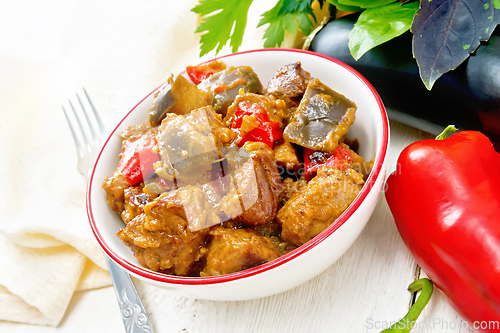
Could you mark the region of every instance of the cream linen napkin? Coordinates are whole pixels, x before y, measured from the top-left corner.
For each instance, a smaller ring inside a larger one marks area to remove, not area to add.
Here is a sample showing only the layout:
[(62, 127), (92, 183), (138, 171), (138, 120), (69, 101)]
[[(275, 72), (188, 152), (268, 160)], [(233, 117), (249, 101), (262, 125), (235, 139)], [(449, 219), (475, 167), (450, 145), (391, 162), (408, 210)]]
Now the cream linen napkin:
[[(215, 57), (213, 53), (199, 59), (199, 37), (193, 33), (197, 24), (197, 16), (189, 11), (198, 1), (110, 1), (50, 0), (44, 1), (27, 0), (1, 5), (0, 14), (0, 131), (0, 186), (3, 194), (0, 200), (0, 319), (35, 324), (56, 326), (60, 321), (74, 292), (111, 285), (102, 253), (90, 230), (85, 209), (85, 180), (76, 170), (76, 155), (74, 145), (61, 109), (61, 103), (68, 107), (67, 99), (83, 86), (87, 89), (109, 130), (146, 94), (165, 80), (170, 74), (183, 70), (185, 66)], [(260, 14), (274, 6), (275, 1), (255, 0), (250, 9), (246, 34), (240, 51), (262, 47), (263, 28), (256, 29)], [(294, 38), (289, 38), (287, 46), (291, 46)], [(220, 54), (231, 53), (227, 47)]]
[(0, 171), (3, 194), (0, 203), (0, 319), (47, 325), (57, 325), (62, 317), (74, 291), (100, 287), (109, 285), (110, 281), (102, 253), (94, 240), (86, 219), (85, 204), (85, 179), (76, 172), (74, 148), (66, 130), (64, 120), (54, 94), (57, 84), (50, 76), (56, 68), (55, 64), (34, 64), (2, 54), (0, 82)]

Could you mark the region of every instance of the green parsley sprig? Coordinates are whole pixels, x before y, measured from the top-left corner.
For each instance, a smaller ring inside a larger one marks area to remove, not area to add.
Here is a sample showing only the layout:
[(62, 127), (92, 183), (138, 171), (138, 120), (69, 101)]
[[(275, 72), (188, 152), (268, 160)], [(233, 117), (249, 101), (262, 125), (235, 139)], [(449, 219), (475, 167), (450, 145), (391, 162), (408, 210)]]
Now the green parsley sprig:
[[(225, 44), (229, 41), (233, 52), (236, 52), (241, 44), (244, 32), (247, 22), (248, 11), (252, 0), (240, 0), (236, 1), (218, 0), (201, 0), (198, 5), (191, 10), (201, 16), (202, 20), (195, 32), (202, 33), (200, 43), (200, 57), (215, 49), (217, 54)], [(265, 42), (263, 47), (270, 47), (281, 46), (285, 35), (285, 30), (291, 34), (301, 31), (307, 35), (312, 31), (313, 23), (316, 19), (311, 7), (313, 0), (279, 0), (273, 8), (262, 14), (258, 27), (268, 24), (264, 36)]]
[(232, 52), (236, 52), (241, 44), (243, 37), (247, 21), (247, 16), (252, 0), (239, 0), (235, 1), (219, 0), (203, 0), (190, 11), (192, 11), (202, 16), (202, 21), (195, 32), (202, 33), (200, 43), (200, 57), (208, 53), (215, 48), (217, 54), (227, 42), (231, 40), (230, 45), (232, 48)]
[[(467, 59), (481, 44), (489, 39), (494, 29), (500, 22), (500, 0), (420, 0), (279, 0), (273, 8), (262, 14), (258, 27), (267, 25), (264, 35), (264, 47), (282, 46), (286, 32), (293, 34), (301, 30), (306, 36), (310, 34), (317, 20), (312, 9), (313, 2), (317, 1), (321, 7), (328, 6), (333, 11), (361, 12), (349, 36), (349, 47), (352, 57), (357, 60), (370, 49), (399, 36), (411, 29), (413, 36), (412, 51), (418, 65), (423, 83), (430, 90), (437, 79), (443, 74), (455, 68)], [(202, 20), (196, 32), (201, 33), (200, 57), (215, 49), (217, 54), (229, 41), (233, 52), (236, 52), (241, 44), (247, 21), (248, 13), (252, 0), (200, 0), (199, 4), (191, 10), (200, 15)], [(457, 33), (460, 37), (457, 43)]]

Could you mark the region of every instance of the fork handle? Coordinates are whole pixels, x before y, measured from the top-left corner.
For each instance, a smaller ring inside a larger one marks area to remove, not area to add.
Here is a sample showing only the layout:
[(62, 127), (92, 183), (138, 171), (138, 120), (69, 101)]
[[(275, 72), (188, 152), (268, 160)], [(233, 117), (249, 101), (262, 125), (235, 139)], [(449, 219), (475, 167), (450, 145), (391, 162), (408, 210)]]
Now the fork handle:
[(116, 264), (108, 257), (106, 255), (107, 264), (109, 268), (110, 275), (113, 282), (120, 309), (126, 332), (129, 333), (153, 333), (150, 321), (135, 287), (129, 275)]

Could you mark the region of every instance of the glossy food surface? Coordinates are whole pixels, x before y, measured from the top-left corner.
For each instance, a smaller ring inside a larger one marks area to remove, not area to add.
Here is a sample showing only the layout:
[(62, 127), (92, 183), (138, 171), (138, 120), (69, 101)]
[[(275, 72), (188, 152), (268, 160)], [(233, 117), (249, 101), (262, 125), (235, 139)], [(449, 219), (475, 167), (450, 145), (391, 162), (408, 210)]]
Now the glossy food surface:
[[(156, 272), (181, 276), (209, 276), (233, 273), (269, 262), (308, 242), (332, 224), (353, 202), (362, 188), (365, 176), (354, 169), (368, 169), (364, 160), (354, 149), (359, 149), (358, 141), (346, 139), (347, 130), (353, 122), (356, 105), (344, 96), (315, 79), (296, 62), (279, 68), (267, 85), (271, 92), (262, 93), (262, 84), (251, 67), (244, 66), (224, 68), (220, 61), (213, 65), (192, 66), (188, 68), (193, 78), (205, 77), (197, 86), (180, 76), (157, 90), (148, 123), (128, 127), (121, 133), (122, 147), (118, 169), (104, 180), (103, 186), (109, 206), (119, 215), (125, 224), (117, 234), (123, 243), (131, 249), (140, 264)], [(314, 163), (314, 171), (307, 158), (315, 154), (334, 156), (335, 162)], [(307, 174), (306, 178), (303, 167), (304, 161)], [(283, 139), (283, 131), (289, 135)]]

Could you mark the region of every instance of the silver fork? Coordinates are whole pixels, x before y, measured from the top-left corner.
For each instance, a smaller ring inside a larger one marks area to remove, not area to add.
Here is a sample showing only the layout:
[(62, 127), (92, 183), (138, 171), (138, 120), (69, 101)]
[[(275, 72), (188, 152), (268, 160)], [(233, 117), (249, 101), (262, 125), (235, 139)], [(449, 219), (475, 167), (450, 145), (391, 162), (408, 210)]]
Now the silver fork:
[[(67, 121), (73, 137), (77, 151), (78, 159), (77, 169), (83, 175), (87, 176), (90, 169), (101, 146), (106, 132), (104, 126), (94, 105), (85, 89), (83, 89), (85, 95), (88, 103), (92, 111), (93, 117), (89, 114), (78, 94), (76, 95), (81, 111), (77, 112), (70, 99), (69, 104), (72, 111), (72, 117), (70, 117), (63, 106), (63, 111)], [(126, 333), (134, 333), (141, 332), (143, 333), (152, 332), (150, 321), (134, 285), (129, 275), (116, 264), (106, 255), (105, 256), (116, 294), (125, 328)], [(82, 113), (86, 122), (82, 123), (81, 118)], [(76, 121), (77, 126), (73, 126)]]

